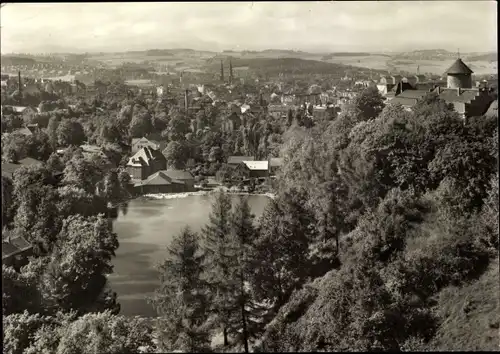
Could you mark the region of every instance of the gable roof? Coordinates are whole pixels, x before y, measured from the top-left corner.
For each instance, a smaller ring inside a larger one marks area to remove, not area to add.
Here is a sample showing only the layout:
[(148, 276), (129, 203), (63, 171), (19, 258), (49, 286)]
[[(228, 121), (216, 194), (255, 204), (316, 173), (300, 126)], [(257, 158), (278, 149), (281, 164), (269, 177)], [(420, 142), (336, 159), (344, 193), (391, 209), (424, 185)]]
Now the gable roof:
[(5, 240), (2, 240), (2, 260), (18, 254), (28, 250), (32, 248), (32, 245), (25, 239), (21, 236)]
[(134, 138), (133, 137), (131, 146), (133, 147), (140, 143), (142, 144), (146, 144), (156, 146), (155, 149), (160, 150), (164, 149), (166, 145), (166, 142), (162, 141), (160, 141), (145, 137), (141, 137), (143, 138)]
[(244, 161), (254, 161), (254, 158), (249, 156), (229, 156), (227, 162), (227, 164), (239, 164), (243, 162)]
[(264, 170), (268, 170), (269, 165), (269, 161), (265, 160), (267, 161), (242, 161), (242, 162), (248, 169), (256, 171), (257, 170), (261, 171)]
[(404, 90), (403, 92), (396, 96), (396, 97), (403, 98), (420, 99), (426, 96), (429, 92), (430, 91), (424, 90)]
[(169, 169), (165, 170), (159, 171), (162, 172), (171, 179), (174, 180), (184, 181), (187, 180), (193, 180), (194, 178), (192, 174), (188, 171), (186, 170), (172, 169)]
[(13, 131), (13, 133), (16, 133), (21, 134), (26, 136), (30, 136), (33, 135), (33, 131), (30, 129), (26, 127), (24, 127)]
[(172, 184), (172, 179), (167, 176), (164, 172), (165, 171), (159, 171), (153, 174), (154, 175), (149, 176), (147, 180), (142, 182), (142, 185), (165, 185)]
[(135, 186), (154, 185), (161, 185), (180, 184), (184, 184), (184, 182), (182, 181), (173, 179), (167, 175), (166, 170), (162, 170), (155, 173), (149, 176), (147, 180), (136, 183)]
[(445, 73), (448, 75), (457, 75), (455, 74), (469, 75), (473, 73), (473, 72), (459, 57)]
[(389, 103), (394, 105), (396, 104), (400, 104), (405, 107), (410, 107), (414, 106), (417, 102), (417, 99), (415, 98), (410, 98), (400, 97), (398, 96), (389, 101)]
[(149, 147), (143, 147), (132, 156), (128, 161), (127, 166), (139, 167), (143, 165), (151, 165), (152, 161), (166, 160), (161, 152), (157, 150), (153, 149)]
[(473, 100), (478, 96), (479, 92), (478, 90), (470, 89), (468, 90), (460, 89), (460, 96), (457, 89), (442, 89), (438, 97), (449, 103), (456, 102), (467, 103)]

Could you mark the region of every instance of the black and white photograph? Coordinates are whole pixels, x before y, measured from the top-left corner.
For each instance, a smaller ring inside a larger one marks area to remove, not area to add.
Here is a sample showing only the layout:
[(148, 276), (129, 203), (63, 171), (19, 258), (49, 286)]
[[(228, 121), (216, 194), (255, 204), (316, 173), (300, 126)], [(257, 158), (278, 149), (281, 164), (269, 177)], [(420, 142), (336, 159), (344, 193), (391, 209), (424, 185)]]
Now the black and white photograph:
[(449, 1), (263, 1), (145, 2), (2, 2), (0, 7), (1, 91), (2, 294), (3, 354), (370, 352), (500, 351), (497, 1)]

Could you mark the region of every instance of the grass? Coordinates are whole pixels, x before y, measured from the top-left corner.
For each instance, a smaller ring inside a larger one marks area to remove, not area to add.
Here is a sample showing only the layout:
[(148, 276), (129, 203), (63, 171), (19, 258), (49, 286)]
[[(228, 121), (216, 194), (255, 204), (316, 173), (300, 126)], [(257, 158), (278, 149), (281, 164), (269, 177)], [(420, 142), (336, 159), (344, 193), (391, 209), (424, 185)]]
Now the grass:
[(430, 349), (441, 351), (455, 350), (474, 351), (480, 350), (489, 351), (500, 351), (500, 338), (499, 325), (500, 317), (499, 294), (499, 262), (497, 257), (490, 265), (488, 269), (478, 280), (460, 287), (451, 286), (444, 289), (437, 295), (436, 313), (442, 321), (437, 333), (429, 344)]

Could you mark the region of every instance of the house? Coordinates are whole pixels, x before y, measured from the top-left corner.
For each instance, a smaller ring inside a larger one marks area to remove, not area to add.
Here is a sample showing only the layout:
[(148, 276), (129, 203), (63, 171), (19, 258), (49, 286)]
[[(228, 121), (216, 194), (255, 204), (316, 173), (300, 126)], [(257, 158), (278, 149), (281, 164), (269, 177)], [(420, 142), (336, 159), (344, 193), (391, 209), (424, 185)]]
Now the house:
[(282, 169), (283, 163), (283, 158), (276, 158), (270, 157), (269, 160), (269, 174), (272, 175), (276, 175), (277, 172)]
[(183, 181), (177, 180), (171, 178), (167, 175), (166, 171), (158, 171), (149, 176), (146, 180), (136, 182), (134, 185), (134, 189), (141, 194), (171, 193), (179, 193), (186, 192), (190, 190), (188, 186)]
[(87, 159), (94, 158), (98, 157), (102, 163), (100, 167), (105, 171), (108, 171), (116, 167), (111, 161), (107, 154), (103, 150), (101, 147), (94, 145), (87, 144), (83, 144), (78, 147), (82, 150), (82, 155)]
[(247, 172), (248, 177), (253, 178), (264, 178), (269, 176), (269, 161), (255, 161), (251, 160), (253, 161), (242, 161), (241, 165), (239, 165), (245, 167), (244, 168)]
[(286, 118), (288, 114), (288, 112), (291, 108), (290, 106), (278, 105), (272, 105), (268, 106), (268, 114), (273, 117), (277, 119), (282, 118)]
[(5, 266), (12, 266), (17, 270), (28, 263), (28, 257), (32, 255), (33, 248), (31, 244), (25, 239), (21, 236), (16, 237), (8, 237), (2, 241), (2, 264)]
[(126, 166), (128, 172), (133, 180), (144, 180), (153, 174), (159, 171), (166, 169), (166, 160), (163, 154), (158, 150), (153, 149), (149, 147), (143, 147), (132, 156), (129, 160)]
[(227, 162), (228, 165), (230, 165), (234, 166), (239, 165), (244, 161), (254, 161), (254, 158), (249, 156), (229, 156)]
[(11, 162), (3, 163), (1, 164), (2, 176), (9, 177), (7, 178), (13, 179), (14, 172), (20, 168), (24, 166), (31, 166), (35, 165), (42, 166), (43, 162), (40, 161), (29, 157), (28, 157), (15, 162), (17, 163)]
[(161, 151), (166, 147), (166, 143), (164, 142), (146, 138), (147, 137), (143, 137), (141, 138), (133, 138), (132, 140), (131, 149), (132, 153), (135, 153), (144, 147), (149, 147), (149, 148)]
[(194, 177), (189, 171), (185, 170), (173, 169), (171, 168), (164, 171), (160, 171), (162, 172), (168, 177), (174, 181), (179, 181), (184, 183), (186, 187), (187, 191), (194, 191)]

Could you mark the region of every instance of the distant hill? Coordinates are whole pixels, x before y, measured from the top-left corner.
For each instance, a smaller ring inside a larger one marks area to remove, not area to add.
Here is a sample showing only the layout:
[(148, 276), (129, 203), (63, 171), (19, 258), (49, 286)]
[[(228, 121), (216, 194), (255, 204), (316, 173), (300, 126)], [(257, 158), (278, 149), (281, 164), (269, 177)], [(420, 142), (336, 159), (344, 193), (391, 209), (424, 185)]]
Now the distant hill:
[(496, 53), (486, 53), (486, 54), (470, 56), (467, 57), (466, 60), (471, 62), (472, 61), (480, 61), (497, 62), (498, 60), (498, 54)]
[[(356, 70), (362, 70), (362, 68), (355, 68), (351, 66), (342, 64), (331, 63), (315, 60), (308, 60), (296, 58), (231, 58), (233, 68), (245, 67), (254, 72), (259, 73), (264, 73), (269, 75), (290, 74), (310, 74), (345, 75), (346, 72), (352, 72)], [(211, 70), (216, 71), (220, 69), (220, 63), (217, 59), (207, 60), (207, 65)], [(225, 58), (223, 61), (225, 66), (229, 64), (229, 58)]]
[(18, 56), (2, 55), (1, 58), (1, 65), (4, 66), (10, 66), (29, 65), (33, 65), (38, 62), (34, 59), (25, 57)]

